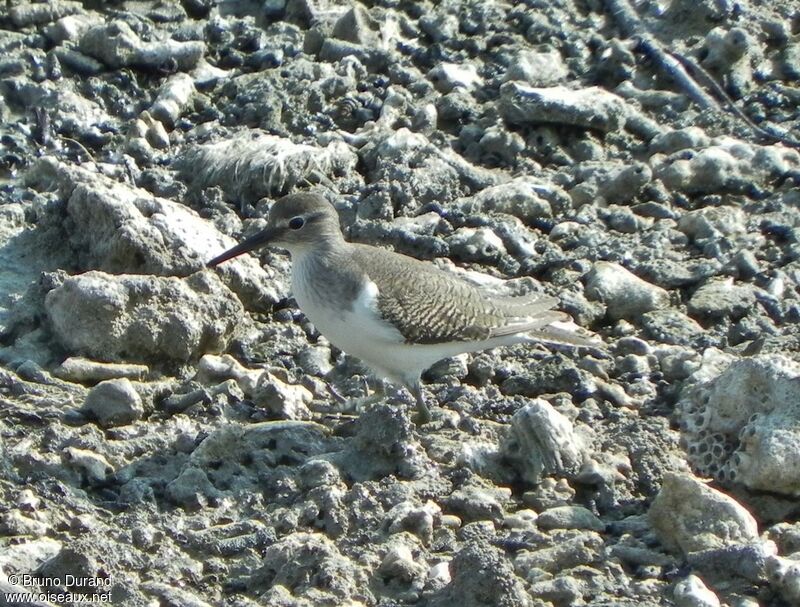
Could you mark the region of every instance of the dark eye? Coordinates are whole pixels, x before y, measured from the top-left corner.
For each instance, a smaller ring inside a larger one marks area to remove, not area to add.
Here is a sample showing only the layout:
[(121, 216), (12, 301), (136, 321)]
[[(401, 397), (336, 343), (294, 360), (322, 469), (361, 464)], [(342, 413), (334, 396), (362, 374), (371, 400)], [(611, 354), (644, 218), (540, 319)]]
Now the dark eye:
[(298, 216), (291, 219), (288, 225), (290, 229), (295, 230), (302, 228), (305, 222), (304, 218)]

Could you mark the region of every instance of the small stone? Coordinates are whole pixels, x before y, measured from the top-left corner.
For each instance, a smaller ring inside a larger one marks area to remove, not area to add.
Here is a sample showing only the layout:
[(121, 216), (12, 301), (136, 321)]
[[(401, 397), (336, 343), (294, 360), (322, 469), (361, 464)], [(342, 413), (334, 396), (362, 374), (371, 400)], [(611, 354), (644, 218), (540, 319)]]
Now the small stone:
[(305, 373), (313, 376), (322, 377), (326, 376), (333, 368), (331, 361), (331, 350), (328, 346), (315, 345), (306, 348), (299, 353), (298, 358), (298, 363)]
[(113, 474), (113, 468), (109, 462), (101, 455), (89, 450), (69, 447), (64, 450), (62, 457), (69, 466), (78, 470), (90, 484), (101, 484), (106, 482), (107, 477)]
[(281, 419), (287, 419), (298, 420), (311, 418), (311, 412), (307, 406), (313, 399), (312, 393), (302, 385), (285, 383), (271, 373), (266, 372), (261, 376), (258, 387), (253, 398), (257, 406), (261, 407), (274, 414)]
[(641, 323), (648, 337), (666, 344), (677, 345), (691, 345), (706, 332), (703, 327), (694, 320), (677, 310), (673, 309), (664, 309), (647, 313), (641, 318)]
[(470, 91), (481, 85), (483, 81), (478, 74), (475, 65), (469, 64), (456, 64), (444, 62), (435, 67), (428, 73), (428, 77), (437, 89), (442, 93), (448, 93), (457, 88)]
[(551, 86), (565, 80), (568, 76), (569, 71), (560, 52), (554, 48), (544, 51), (538, 51), (522, 50), (514, 57), (514, 61), (509, 65), (502, 81), (521, 81), (534, 87), (545, 86)]
[(70, 357), (63, 361), (54, 371), (55, 376), (67, 381), (90, 384), (112, 379), (125, 378), (136, 381), (144, 379), (149, 372), (149, 368), (145, 365), (118, 363), (108, 363), (80, 357)]
[(204, 471), (196, 467), (188, 467), (175, 479), (166, 485), (166, 494), (169, 499), (188, 510), (196, 510), (207, 505), (208, 500), (219, 497), (220, 493), (213, 485)]
[(738, 319), (745, 315), (755, 305), (756, 299), (751, 286), (747, 285), (733, 285), (733, 278), (725, 280), (713, 280), (700, 287), (693, 295), (688, 303), (687, 309), (692, 316), (699, 317), (717, 318), (726, 317)]
[(207, 354), (200, 359), (194, 380), (205, 385), (214, 384), (231, 379), (235, 380), (242, 392), (248, 397), (252, 397), (257, 388), (260, 377), (263, 373), (263, 369), (249, 369), (245, 367), (230, 355), (217, 355)]
[(42, 522), (24, 515), (16, 509), (8, 512), (0, 518), (0, 533), (6, 536), (29, 536), (32, 538), (40, 537), (46, 534), (49, 526)]
[(601, 301), (606, 304), (609, 317), (615, 320), (626, 318), (631, 319), (651, 311), (666, 307), (669, 303), (669, 295), (665, 290), (641, 279), (623, 267), (617, 264), (603, 261), (598, 261), (594, 266), (592, 270), (587, 276), (586, 293), (590, 299)]
[(459, 529), (462, 525), (462, 518), (456, 515), (450, 514), (443, 514), (441, 517), (441, 525), (446, 528), (455, 529)]
[(502, 492), (498, 489), (493, 490), (474, 487), (466, 487), (456, 490), (446, 499), (447, 509), (455, 512), (465, 521), (501, 521), (505, 516), (503, 504), (500, 499)]
[(554, 474), (577, 473), (585, 455), (585, 446), (581, 437), (577, 434), (571, 421), (543, 399), (536, 399), (517, 411), (512, 418), (510, 430), (501, 447), (504, 457), (516, 468), (523, 479), (533, 484), (538, 484), (545, 475)]
[(441, 517), (441, 509), (434, 502), (430, 501), (423, 505), (409, 501), (404, 501), (392, 508), (386, 515), (387, 526), (390, 534), (399, 533), (404, 531), (412, 533), (426, 543), (430, 542), (433, 534), (434, 522)]
[(793, 558), (786, 558), (775, 555), (767, 558), (766, 569), (772, 586), (776, 588), (784, 599), (790, 604), (800, 604), (800, 560)]
[(16, 503), (17, 507), (22, 511), (31, 512), (38, 510), (41, 504), (41, 500), (31, 489), (23, 489), (17, 498)]
[(144, 412), (142, 400), (130, 381), (126, 378), (103, 381), (89, 391), (83, 406), (82, 411), (94, 417), (100, 426), (106, 428), (127, 425), (141, 418)]
[(521, 509), (514, 513), (506, 516), (503, 522), (503, 526), (510, 529), (519, 530), (531, 530), (535, 528), (538, 515), (533, 509)]
[(444, 380), (449, 377), (454, 377), (460, 379), (464, 378), (469, 374), (468, 361), (469, 355), (464, 354), (441, 360), (428, 369), (424, 374), (425, 379), (434, 382)]
[(601, 532), (605, 531), (606, 525), (593, 513), (584, 507), (578, 506), (561, 506), (546, 510), (540, 514), (537, 520), (537, 526), (541, 529), (545, 530), (560, 529), (583, 529)]
[(415, 562), (412, 552), (407, 546), (398, 543), (390, 548), (378, 568), (378, 573), (382, 576), (389, 578), (394, 578), (406, 583), (410, 583), (415, 579), (421, 577), (427, 567)]
[(437, 601), (431, 604), (440, 607), (459, 605), (496, 605), (506, 607), (526, 607), (531, 604), (521, 580), (515, 574), (514, 568), (506, 555), (486, 542), (478, 540), (469, 543), (455, 555), (450, 565), (452, 580), (444, 590)]
[(676, 584), (674, 592), (674, 599), (677, 607), (719, 607), (720, 603), (719, 599), (712, 591), (708, 589), (700, 578), (695, 575), (691, 575)]

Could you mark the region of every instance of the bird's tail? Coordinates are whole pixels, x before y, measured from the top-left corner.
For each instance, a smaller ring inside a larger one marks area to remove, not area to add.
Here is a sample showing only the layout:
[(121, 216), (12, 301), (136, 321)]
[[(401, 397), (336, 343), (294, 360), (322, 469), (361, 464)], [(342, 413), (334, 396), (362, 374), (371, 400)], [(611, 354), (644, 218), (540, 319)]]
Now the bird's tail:
[(579, 333), (581, 329), (571, 322), (567, 323), (557, 322), (535, 330), (530, 331), (526, 334), (533, 340), (552, 344), (579, 347), (584, 347), (599, 350), (603, 350), (603, 342), (587, 332)]

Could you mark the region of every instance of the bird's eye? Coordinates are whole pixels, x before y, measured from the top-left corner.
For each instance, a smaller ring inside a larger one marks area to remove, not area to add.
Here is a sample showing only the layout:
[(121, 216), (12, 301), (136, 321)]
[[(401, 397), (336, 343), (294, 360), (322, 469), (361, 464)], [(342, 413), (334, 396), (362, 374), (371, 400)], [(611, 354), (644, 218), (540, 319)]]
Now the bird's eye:
[(290, 229), (295, 230), (302, 228), (305, 222), (304, 218), (299, 216), (291, 219), (288, 225)]

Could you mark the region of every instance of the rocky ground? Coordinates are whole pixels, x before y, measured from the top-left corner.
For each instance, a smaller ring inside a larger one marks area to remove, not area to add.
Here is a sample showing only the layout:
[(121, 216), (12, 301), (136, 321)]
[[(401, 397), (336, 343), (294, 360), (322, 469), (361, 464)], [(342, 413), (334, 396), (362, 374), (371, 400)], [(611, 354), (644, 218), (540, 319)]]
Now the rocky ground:
[[(116, 605), (253, 605), (596, 606), (774, 607), (800, 605), (800, 368), (798, 319), (800, 167), (800, 7), (795, 0), (638, 2), (605, 0), (329, 3), (306, 0), (65, 1), (4, 3), (0, 22), (0, 590), (31, 588), (44, 594), (23, 604), (86, 604), (57, 592), (95, 593)], [(262, 226), (271, 200), (305, 187), (321, 192), (336, 205), (349, 240), (383, 245), (436, 263), (499, 293), (545, 292), (605, 343), (605, 354), (521, 346), (443, 361), (425, 376), (435, 420), (416, 427), (402, 398), (364, 405), (374, 384), (360, 364), (329, 345), (295, 307), (288, 292), (289, 259), (273, 250), (205, 270), (204, 262)], [(333, 390), (364, 406), (358, 415), (332, 398)]]

